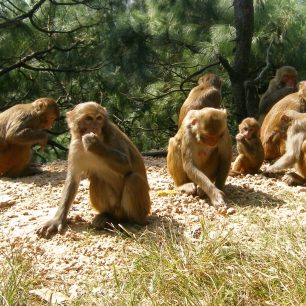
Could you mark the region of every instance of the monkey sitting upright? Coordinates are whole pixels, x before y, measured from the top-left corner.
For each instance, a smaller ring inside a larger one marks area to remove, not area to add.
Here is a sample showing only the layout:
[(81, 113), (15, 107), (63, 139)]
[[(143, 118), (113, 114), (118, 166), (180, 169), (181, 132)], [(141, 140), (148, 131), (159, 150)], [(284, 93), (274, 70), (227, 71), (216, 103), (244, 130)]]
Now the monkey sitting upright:
[(275, 77), (270, 81), (267, 91), (263, 95), (260, 100), (259, 105), (259, 118), (258, 120), (261, 125), (266, 115), (273, 106), (284, 97), (297, 91), (297, 86), (298, 74), (295, 68), (291, 66), (283, 66), (277, 69)]
[(43, 148), (46, 146), (48, 139), (47, 129), (51, 128), (55, 120), (59, 115), (59, 110), (57, 104), (53, 99), (45, 98), (40, 98), (30, 104), (18, 104), (8, 109), (0, 114), (0, 176), (17, 177), (32, 175), (42, 172), (39, 168), (30, 164), (31, 158), (31, 148), (34, 144), (38, 144)]
[(78, 189), (81, 178), (85, 174), (90, 182), (89, 192), (91, 205), (100, 213), (93, 220), (92, 225), (97, 229), (103, 229), (108, 221), (115, 222), (131, 221), (140, 224), (145, 224), (151, 206), (149, 194), (149, 187), (144, 163), (141, 155), (129, 138), (108, 118), (108, 114), (105, 108), (94, 102), (86, 102), (78, 105), (71, 111), (66, 114), (71, 136), (68, 159), (68, 169), (64, 188), (59, 207), (54, 217), (38, 229), (37, 234), (47, 238), (54, 234), (61, 232), (67, 224), (67, 216)]
[(240, 123), (239, 128), (239, 132), (236, 137), (237, 143), (237, 147), (239, 154), (234, 162), (231, 170), (229, 175), (234, 176), (240, 174), (252, 174), (257, 173), (261, 166), (264, 160), (264, 150), (261, 141), (259, 137), (260, 133), (260, 126), (257, 120), (250, 117), (245, 119)]

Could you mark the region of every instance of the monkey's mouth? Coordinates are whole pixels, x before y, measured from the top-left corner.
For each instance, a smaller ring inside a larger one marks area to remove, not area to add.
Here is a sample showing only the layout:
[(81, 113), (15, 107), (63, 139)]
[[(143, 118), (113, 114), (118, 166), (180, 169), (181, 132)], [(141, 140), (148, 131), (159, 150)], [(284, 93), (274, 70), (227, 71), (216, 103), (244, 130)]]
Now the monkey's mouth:
[(218, 136), (205, 135), (201, 135), (200, 138), (203, 143), (211, 147), (215, 147), (217, 145), (219, 138)]
[(83, 129), (80, 131), (82, 136), (88, 134), (92, 133), (98, 136), (102, 135), (101, 134), (101, 130), (99, 129), (95, 129), (92, 128), (88, 129)]

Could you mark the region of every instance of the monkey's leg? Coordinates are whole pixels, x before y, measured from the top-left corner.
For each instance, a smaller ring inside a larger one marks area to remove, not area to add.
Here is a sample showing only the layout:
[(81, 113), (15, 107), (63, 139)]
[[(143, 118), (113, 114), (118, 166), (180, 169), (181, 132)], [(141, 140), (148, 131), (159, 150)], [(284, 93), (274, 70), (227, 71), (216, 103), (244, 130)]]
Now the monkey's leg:
[[(96, 177), (90, 177), (90, 186), (89, 191), (90, 197), (90, 201), (92, 205), (100, 214), (96, 215), (92, 221), (92, 225), (95, 229), (100, 230), (107, 228), (107, 223), (111, 223), (110, 212), (110, 205), (109, 201), (111, 201), (114, 197), (110, 194), (107, 185)], [(113, 206), (117, 204), (114, 203)]]
[(7, 151), (8, 157), (8, 168), (6, 175), (10, 177), (18, 177), (30, 175), (27, 171), (27, 166), (29, 165), (31, 158), (31, 149), (28, 147), (22, 147), (18, 146), (16, 147), (12, 147), (11, 149)]
[(146, 219), (150, 211), (151, 205), (149, 193), (149, 187), (145, 179), (139, 174), (134, 171), (126, 176), (122, 193), (121, 203), (120, 207), (113, 212), (116, 219), (126, 219), (129, 221), (135, 222), (142, 225), (147, 223)]

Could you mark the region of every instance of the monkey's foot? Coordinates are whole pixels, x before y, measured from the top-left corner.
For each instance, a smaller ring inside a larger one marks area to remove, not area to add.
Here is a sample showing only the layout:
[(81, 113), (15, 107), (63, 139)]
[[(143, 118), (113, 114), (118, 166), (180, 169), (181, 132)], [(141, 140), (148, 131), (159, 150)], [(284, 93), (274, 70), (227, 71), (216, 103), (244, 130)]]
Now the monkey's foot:
[(38, 174), (40, 174), (44, 171), (38, 166), (34, 165), (30, 165), (30, 166), (26, 168), (22, 174), (22, 176), (32, 176)]
[(286, 183), (290, 186), (302, 185), (305, 184), (306, 181), (305, 178), (301, 177), (301, 176), (294, 172), (291, 172), (287, 174), (282, 178), (282, 181)]
[(193, 183), (186, 183), (186, 184), (179, 186), (178, 189), (179, 190), (182, 192), (188, 194), (186, 195), (190, 195), (195, 196), (197, 193), (197, 186)]
[(101, 230), (108, 229), (112, 226), (109, 225), (112, 224), (112, 221), (108, 215), (104, 213), (102, 213), (97, 215), (96, 215), (92, 221), (91, 225), (97, 230)]

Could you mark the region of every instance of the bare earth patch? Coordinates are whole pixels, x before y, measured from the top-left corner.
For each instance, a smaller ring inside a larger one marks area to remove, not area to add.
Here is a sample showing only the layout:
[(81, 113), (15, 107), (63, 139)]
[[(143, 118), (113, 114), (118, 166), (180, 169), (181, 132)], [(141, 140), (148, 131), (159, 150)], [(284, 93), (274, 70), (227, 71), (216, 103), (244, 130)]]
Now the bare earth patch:
[[(88, 180), (83, 180), (69, 215), (71, 221), (69, 227), (64, 235), (57, 235), (48, 240), (39, 238), (35, 233), (36, 228), (50, 218), (55, 213), (62, 191), (66, 173), (66, 161), (45, 165), (43, 174), (32, 177), (12, 180), (14, 179), (0, 178), (0, 266), (6, 255), (17, 249), (32, 260), (35, 274), (39, 275), (40, 284), (35, 289), (48, 288), (54, 292), (61, 292), (69, 300), (77, 299), (90, 290), (94, 290), (96, 294), (112, 294), (107, 290), (107, 279), (113, 279), (114, 264), (118, 270), (131, 264), (127, 254), (136, 253), (137, 243), (116, 231), (94, 231), (89, 224), (96, 213), (88, 204)], [(254, 239), (261, 230), (257, 222), (250, 225), (250, 215), (260, 215), (263, 226), (267, 217), (274, 218), (281, 223), (289, 223), (297, 220), (306, 226), (306, 208), (305, 203), (306, 187), (288, 187), (280, 179), (280, 175), (270, 178), (260, 174), (253, 176), (228, 178), (225, 190), (226, 198), (230, 206), (234, 208), (235, 213), (225, 216), (218, 214), (207, 199), (193, 198), (173, 191), (173, 182), (167, 172), (164, 158), (145, 158), (149, 182), (151, 189), (152, 213), (150, 217), (148, 226), (143, 228), (136, 226), (124, 225), (129, 234), (137, 237), (144, 235), (147, 231), (154, 232), (162, 225), (166, 227), (177, 227), (183, 230), (185, 236), (191, 239), (197, 239), (201, 228), (201, 220), (207, 220), (215, 222), (216, 226), (225, 232), (230, 230), (234, 232), (238, 239)], [(106, 283), (92, 286), (90, 282), (95, 280), (99, 275)], [(214, 232), (209, 233), (213, 239)]]

